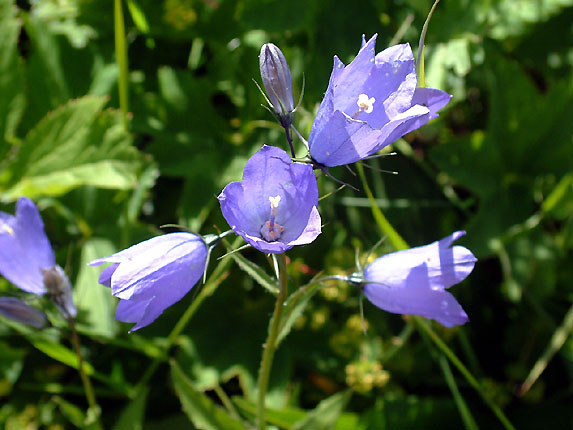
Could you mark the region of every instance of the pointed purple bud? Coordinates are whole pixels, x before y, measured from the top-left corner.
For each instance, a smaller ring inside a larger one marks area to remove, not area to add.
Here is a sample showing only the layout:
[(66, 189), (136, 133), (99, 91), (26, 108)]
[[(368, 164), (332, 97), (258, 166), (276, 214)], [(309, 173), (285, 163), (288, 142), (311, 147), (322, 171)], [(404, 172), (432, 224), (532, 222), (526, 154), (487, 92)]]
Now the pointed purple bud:
[(137, 323), (129, 332), (137, 330), (148, 325), (161, 315), (165, 309), (182, 299), (202, 277), (206, 266), (208, 251), (207, 245), (199, 235), (188, 233), (170, 233), (147, 240), (110, 256), (94, 260), (88, 264), (95, 266), (105, 263), (113, 263), (102, 271), (99, 282), (111, 288), (113, 295), (121, 299), (116, 310), (116, 319), (125, 322)]
[(292, 163), (289, 155), (281, 149), (270, 146), (264, 146), (249, 159), (244, 169), (242, 182), (235, 181), (227, 185), (218, 197), (223, 215), (235, 233), (242, 236), (246, 242), (262, 252), (271, 253), (283, 253), (294, 246), (311, 243), (321, 233), (321, 220), (318, 211), (318, 188), (316, 179), (311, 164)]
[(294, 103), (292, 93), (292, 82), (289, 67), (283, 54), (277, 46), (271, 43), (268, 43), (262, 46), (259, 58), (261, 77), (269, 100), (283, 127), (287, 128), (292, 124), (294, 107)]
[(385, 255), (375, 260), (365, 268), (361, 282), (364, 286), (363, 291), (368, 300), (378, 307), (391, 313), (420, 315), (437, 321), (447, 327), (464, 324), (468, 321), (468, 316), (454, 297), (446, 289), (464, 280), (472, 271), (477, 260), (467, 248), (460, 246), (451, 246), (454, 241), (466, 233), (459, 231), (439, 241), (426, 245)]
[(46, 316), (40, 311), (17, 298), (13, 297), (0, 297), (0, 315), (17, 322), (25, 324), (38, 329), (44, 328), (48, 322)]
[(62, 314), (67, 318), (75, 318), (77, 311), (73, 299), (71, 283), (63, 270), (59, 265), (56, 265), (46, 269), (42, 269), (47, 296), (54, 302)]

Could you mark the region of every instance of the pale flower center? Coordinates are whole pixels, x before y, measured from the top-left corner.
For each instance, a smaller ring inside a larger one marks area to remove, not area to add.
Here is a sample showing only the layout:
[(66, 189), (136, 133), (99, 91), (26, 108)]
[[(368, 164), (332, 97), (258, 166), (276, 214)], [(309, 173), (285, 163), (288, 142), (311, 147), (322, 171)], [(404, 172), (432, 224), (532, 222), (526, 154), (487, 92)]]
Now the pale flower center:
[(1, 221), (0, 222), (0, 234), (5, 231), (6, 232), (12, 236), (16, 235), (15, 234), (13, 229), (7, 224)]
[(278, 240), (283, 232), (285, 228), (275, 222), (281, 197), (277, 195), (274, 197), (270, 196), (269, 200), (271, 208), (270, 213), (270, 217), (261, 228), (260, 232), (262, 237), (268, 242), (272, 242)]
[(357, 104), (361, 112), (370, 113), (373, 111), (373, 105), (375, 101), (374, 97), (369, 98), (368, 95), (364, 94), (360, 94), (358, 98)]

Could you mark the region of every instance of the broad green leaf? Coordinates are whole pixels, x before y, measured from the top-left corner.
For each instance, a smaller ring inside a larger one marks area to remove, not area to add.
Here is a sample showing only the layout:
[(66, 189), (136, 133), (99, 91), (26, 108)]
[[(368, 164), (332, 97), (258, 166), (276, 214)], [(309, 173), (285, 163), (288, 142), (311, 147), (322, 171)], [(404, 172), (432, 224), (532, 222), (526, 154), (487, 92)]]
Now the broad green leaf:
[[(24, 108), (24, 69), (23, 64), (18, 54), (17, 45), (21, 26), (20, 22), (16, 17), (16, 8), (12, 0), (1, 0), (0, 5), (0, 57), (0, 159), (1, 161), (4, 157), (14, 136), (16, 129)], [(2, 170), (2, 165), (0, 160), (0, 171)]]
[(243, 423), (229, 416), (226, 411), (217, 405), (208, 397), (195, 389), (188, 378), (183, 373), (176, 362), (171, 362), (171, 375), (176, 392), (181, 402), (184, 411), (196, 428), (204, 430), (242, 430), (245, 428)]
[(114, 318), (116, 301), (112, 295), (110, 289), (97, 283), (101, 271), (101, 267), (93, 267), (88, 265), (89, 262), (97, 258), (113, 254), (117, 250), (110, 241), (103, 239), (92, 238), (84, 244), (81, 252), (80, 265), (80, 270), (74, 286), (74, 300), (80, 314), (79, 318), (81, 322), (85, 322), (90, 328), (90, 333), (111, 337), (117, 333), (118, 325)]
[(327, 430), (334, 429), (339, 418), (351, 397), (352, 392), (349, 390), (336, 394), (320, 402), (318, 406), (312, 411), (302, 420), (295, 424), (292, 428), (292, 430)]
[(105, 97), (87, 96), (70, 102), (47, 115), (28, 133), (14, 160), (7, 165), (7, 169), (12, 175), (7, 184), (0, 186), (0, 192), (5, 200), (14, 200), (21, 195), (32, 197), (43, 195), (57, 196), (63, 194), (76, 187), (87, 185), (111, 189), (130, 189), (136, 187), (137, 175), (141, 162), (141, 157), (132, 145), (130, 136), (123, 131), (120, 114), (112, 110), (101, 111), (106, 101)]
[(147, 396), (149, 392), (149, 388), (142, 389), (134, 399), (129, 402), (122, 412), (114, 427), (114, 430), (143, 430), (143, 423), (145, 415)]

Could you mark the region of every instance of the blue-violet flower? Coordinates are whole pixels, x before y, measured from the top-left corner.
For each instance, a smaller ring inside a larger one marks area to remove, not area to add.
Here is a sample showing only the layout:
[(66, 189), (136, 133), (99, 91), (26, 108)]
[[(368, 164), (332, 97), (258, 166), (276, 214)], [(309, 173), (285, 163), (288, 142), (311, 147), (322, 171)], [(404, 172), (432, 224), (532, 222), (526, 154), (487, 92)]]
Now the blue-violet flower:
[(451, 96), (443, 91), (431, 88), (416, 88), (417, 82), (414, 57), (409, 44), (395, 45), (375, 55), (376, 34), (367, 43), (363, 37), (362, 47), (354, 60), (346, 67), (335, 55), (333, 69), (327, 90), (311, 129), (309, 140), (309, 150), (311, 158), (316, 162), (325, 166), (335, 166), (348, 164), (361, 160), (385, 147), (407, 133), (420, 127), (437, 116), (437, 112), (449, 102)]
[(201, 237), (195, 234), (179, 232), (167, 234), (147, 240), (110, 256), (93, 260), (88, 264), (95, 266), (105, 263), (113, 263), (102, 271), (99, 279), (100, 283), (111, 288), (113, 295), (121, 299), (116, 310), (116, 319), (125, 322), (137, 323), (129, 332), (137, 330), (148, 325), (161, 315), (165, 309), (182, 299), (200, 279), (204, 273), (208, 254), (207, 245)]
[(375, 260), (365, 268), (360, 283), (364, 284), (363, 291), (368, 300), (378, 307), (392, 313), (420, 315), (437, 321), (447, 327), (464, 324), (468, 321), (468, 316), (454, 297), (445, 289), (464, 280), (472, 271), (477, 260), (469, 250), (462, 246), (451, 246), (454, 241), (466, 233), (463, 231), (457, 231), (439, 241), (426, 245), (385, 255)]
[(307, 244), (313, 241), (321, 232), (321, 220), (317, 209), (318, 201), (318, 190), (316, 178), (310, 164), (292, 163), (287, 153), (277, 147), (264, 146), (249, 159), (244, 169), (242, 182), (233, 182), (227, 185), (218, 198), (225, 218), (235, 233), (242, 236), (245, 241), (262, 252), (271, 253), (282, 253), (296, 245)]
[(63, 270), (56, 264), (53, 250), (44, 230), (44, 224), (36, 206), (29, 198), (21, 197), (18, 201), (16, 207), (16, 217), (0, 211), (0, 273), (12, 283), (24, 291), (39, 295), (47, 294), (54, 302), (66, 318), (75, 317), (77, 312), (73, 302), (71, 286)]

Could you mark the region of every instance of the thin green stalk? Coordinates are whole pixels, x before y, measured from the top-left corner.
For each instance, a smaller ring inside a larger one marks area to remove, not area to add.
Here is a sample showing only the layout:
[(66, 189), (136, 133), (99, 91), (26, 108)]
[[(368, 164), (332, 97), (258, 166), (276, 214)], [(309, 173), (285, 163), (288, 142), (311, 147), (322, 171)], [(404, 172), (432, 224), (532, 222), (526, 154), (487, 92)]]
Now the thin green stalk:
[(420, 317), (416, 316), (411, 317), (419, 329), (429, 336), (434, 343), (458, 370), (464, 377), (467, 381), (478, 393), (503, 425), (506, 430), (515, 430), (515, 428), (497, 405), (490, 399), (477, 380), (455, 354), (437, 334), (431, 328), (427, 322)]
[(447, 384), (451, 391), (465, 426), (469, 430), (478, 430), (478, 427), (468, 407), (459, 390), (447, 359), (443, 354), (440, 354), (438, 361)]
[(72, 331), (72, 341), (73, 347), (78, 359), (78, 369), (88, 404), (89, 407), (87, 417), (87, 421), (88, 428), (96, 430), (103, 429), (100, 419), (100, 409), (96, 399), (94, 390), (89, 377), (84, 369), (84, 363), (80, 345), (79, 337), (75, 327), (75, 320), (69, 317), (68, 321)]
[(440, 0), (435, 0), (435, 1), (424, 23), (419, 42), (417, 62), (418, 74), (418, 87), (425, 87), (425, 73), (424, 54), (425, 48), (424, 46), (425, 42), (425, 38), (431, 18)]
[(119, 80), (118, 84), (119, 90), (119, 96), (120, 108), (122, 112), (124, 127), (125, 131), (128, 132), (129, 128), (128, 114), (129, 110), (128, 91), (129, 93), (128, 82), (128, 73), (129, 69), (128, 65), (127, 46), (125, 31), (125, 24), (122, 4), (122, 0), (114, 0), (114, 23), (116, 59), (119, 67)]
[(363, 166), (358, 163), (355, 166), (361, 179), (362, 185), (371, 204), (371, 210), (376, 221), (383, 234), (386, 235), (396, 250), (404, 250), (410, 248), (406, 242), (390, 224), (376, 203), (375, 199), (366, 179), (366, 178)]
[[(161, 363), (165, 361), (171, 348), (179, 336), (186, 327), (197, 310), (204, 300), (213, 294), (226, 277), (226, 271), (233, 259), (228, 258), (222, 258), (207, 280), (201, 291), (182, 315), (168, 336), (163, 355), (158, 357), (154, 358), (135, 387), (130, 396), (132, 398), (136, 397), (141, 390), (145, 387)], [(233, 249), (236, 248), (242, 239), (238, 236), (231, 246)]]
[(560, 327), (556, 329), (546, 349), (537, 361), (531, 370), (525, 381), (519, 389), (519, 394), (524, 395), (536, 381), (543, 372), (552, 358), (562, 347), (573, 330), (573, 306), (571, 306), (566, 315)]
[(284, 253), (277, 256), (279, 263), (279, 273), (280, 289), (277, 295), (275, 306), (267, 339), (263, 347), (263, 355), (261, 361), (258, 379), (258, 393), (257, 410), (258, 430), (266, 430), (265, 405), (265, 400), (268, 388), (270, 373), (274, 356), (281, 321), (288, 287), (288, 277), (286, 271), (286, 257)]
[[(438, 335), (434, 332), (426, 321), (420, 317), (416, 316), (411, 316), (417, 328), (429, 335), (430, 338), (465, 378), (468, 382), (478, 393), (503, 425), (506, 430), (516, 430), (501, 410), (487, 395), (477, 380), (472, 374)], [(356, 165), (364, 189), (371, 204), (371, 209), (378, 226), (391, 242), (395, 249), (400, 250), (408, 249), (409, 247), (407, 243), (392, 226), (383, 215), (380, 209), (377, 205), (374, 197), (367, 182), (362, 166)]]

